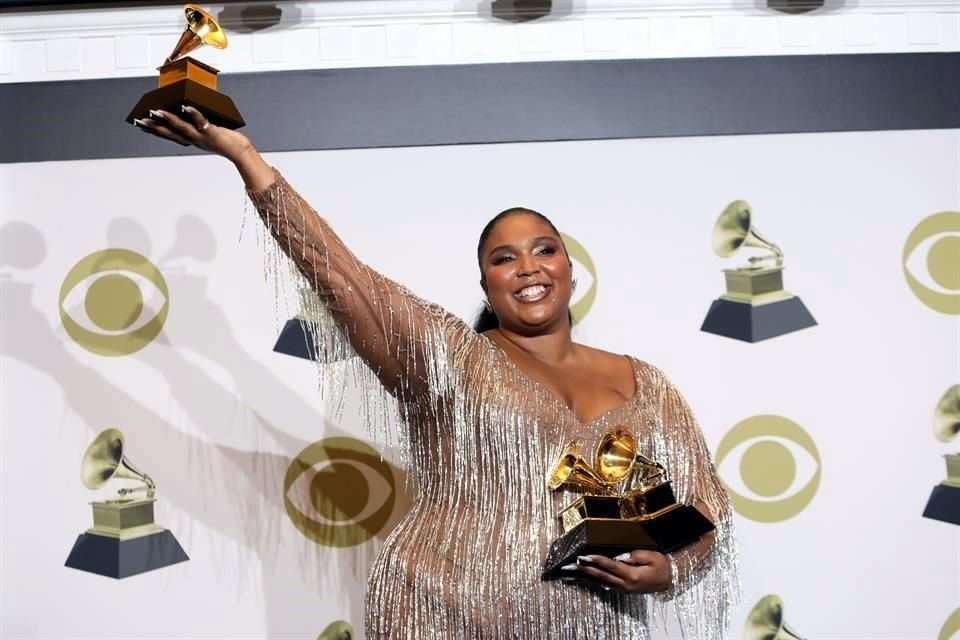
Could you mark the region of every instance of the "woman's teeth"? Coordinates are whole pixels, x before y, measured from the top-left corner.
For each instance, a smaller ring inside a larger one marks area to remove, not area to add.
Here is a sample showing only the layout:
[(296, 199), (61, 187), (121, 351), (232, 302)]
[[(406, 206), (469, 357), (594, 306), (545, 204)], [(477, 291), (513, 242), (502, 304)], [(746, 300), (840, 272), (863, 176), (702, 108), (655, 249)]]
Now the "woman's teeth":
[(538, 300), (546, 296), (547, 291), (547, 287), (543, 285), (531, 285), (533, 286), (526, 287), (515, 294), (517, 297), (527, 301)]

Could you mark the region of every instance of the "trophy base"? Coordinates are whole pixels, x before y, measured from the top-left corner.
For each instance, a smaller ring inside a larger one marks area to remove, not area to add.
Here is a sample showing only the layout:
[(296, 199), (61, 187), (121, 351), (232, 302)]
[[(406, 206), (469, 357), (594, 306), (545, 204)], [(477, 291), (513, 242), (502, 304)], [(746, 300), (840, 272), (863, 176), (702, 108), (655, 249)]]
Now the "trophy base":
[(799, 297), (793, 296), (788, 298), (758, 305), (721, 298), (713, 302), (701, 327), (701, 331), (753, 343), (818, 325)]
[(147, 535), (125, 539), (91, 533), (86, 533), (79, 535), (66, 561), (64, 566), (112, 578), (120, 579), (190, 560), (170, 530), (162, 529)]
[(212, 124), (231, 129), (236, 129), (245, 126), (245, 122), (230, 97), (189, 78), (185, 78), (144, 94), (124, 120), (132, 125), (135, 119), (149, 119), (149, 110), (164, 110), (180, 116), (182, 105), (188, 105), (200, 110)]
[(308, 360), (317, 360), (318, 349), (310, 332), (306, 331), (300, 318), (295, 317), (287, 321), (273, 348), (274, 352)]
[(960, 525), (960, 486), (954, 486), (947, 484), (940, 484), (935, 486), (933, 490), (923, 513), (923, 517), (937, 520), (953, 524)]
[(546, 580), (559, 578), (562, 574), (561, 567), (576, 562), (577, 556), (594, 554), (612, 557), (638, 549), (645, 549), (669, 553), (695, 541), (716, 527), (696, 509), (686, 505), (677, 505), (652, 518), (635, 519), (631, 520), (588, 518), (553, 542), (550, 547), (543, 568), (541, 578)]

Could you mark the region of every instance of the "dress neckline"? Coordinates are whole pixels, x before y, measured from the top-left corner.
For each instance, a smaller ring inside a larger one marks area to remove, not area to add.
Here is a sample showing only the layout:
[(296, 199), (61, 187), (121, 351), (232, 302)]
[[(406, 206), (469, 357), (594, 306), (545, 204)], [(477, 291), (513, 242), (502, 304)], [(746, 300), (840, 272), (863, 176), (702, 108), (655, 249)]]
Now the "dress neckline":
[(634, 390), (631, 396), (587, 421), (581, 421), (574, 411), (544, 383), (530, 375), (514, 362), (503, 348), (495, 341), (483, 333), (479, 333), (509, 366), (513, 370), (521, 377), (528, 381), (534, 386), (564, 413), (573, 420), (574, 424), (579, 428), (594, 425), (610, 415), (625, 409), (635, 402), (640, 393), (640, 385), (638, 371), (635, 359), (628, 355), (620, 354), (627, 359), (630, 365), (634, 380)]

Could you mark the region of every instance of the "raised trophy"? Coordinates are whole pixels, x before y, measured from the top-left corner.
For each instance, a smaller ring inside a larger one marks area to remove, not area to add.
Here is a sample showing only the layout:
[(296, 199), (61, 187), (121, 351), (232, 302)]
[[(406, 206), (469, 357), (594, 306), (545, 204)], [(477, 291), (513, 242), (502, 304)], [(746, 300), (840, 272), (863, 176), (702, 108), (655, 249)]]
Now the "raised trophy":
[(576, 561), (577, 556), (595, 554), (611, 557), (638, 549), (645, 549), (668, 553), (691, 543), (716, 527), (693, 506), (678, 504), (663, 466), (638, 453), (635, 436), (627, 430), (618, 427), (603, 436), (597, 448), (594, 467), (582, 458), (580, 441), (571, 441), (561, 450), (547, 478), (547, 489), (554, 491), (569, 485), (584, 493), (560, 511), (559, 519), (563, 534), (551, 544), (543, 566), (542, 579), (560, 578), (561, 567)]
[(155, 485), (150, 477), (136, 469), (125, 455), (124, 437), (118, 429), (107, 429), (98, 435), (85, 452), (81, 465), (81, 479), (85, 487), (92, 490), (100, 489), (115, 480), (135, 480), (135, 486), (121, 486), (107, 500), (91, 502), (94, 526), (78, 537), (64, 566), (115, 578), (123, 578), (188, 560), (187, 556), (171, 532), (156, 525), (154, 521)]
[(233, 129), (244, 126), (245, 122), (231, 99), (217, 90), (217, 69), (185, 55), (203, 45), (209, 45), (222, 50), (228, 45), (226, 35), (212, 16), (198, 6), (187, 4), (184, 9), (188, 25), (173, 50), (159, 70), (158, 88), (143, 95), (126, 118), (126, 122), (133, 124), (135, 119), (149, 119), (151, 110), (163, 110), (180, 115), (183, 105), (192, 106), (203, 113), (207, 120), (215, 125)]
[[(923, 513), (924, 517), (960, 525), (960, 452), (946, 455), (947, 478), (934, 487)], [(949, 442), (960, 435), (960, 385), (953, 385), (944, 394), (938, 403), (934, 413), (934, 432), (937, 439), (943, 442)]]
[(745, 624), (743, 636), (744, 640), (803, 640), (803, 638), (789, 627), (784, 620), (784, 608), (783, 601), (778, 596), (771, 594), (760, 599), (749, 613)]
[(725, 258), (732, 256), (744, 247), (752, 247), (766, 250), (767, 255), (751, 256), (746, 264), (730, 269), (725, 269), (726, 292), (713, 302), (701, 327), (703, 331), (752, 343), (807, 328), (817, 324), (801, 299), (783, 289), (783, 252), (777, 245), (763, 237), (753, 224), (750, 205), (742, 200), (737, 200), (726, 207), (715, 224), (712, 237), (713, 250), (719, 256)]

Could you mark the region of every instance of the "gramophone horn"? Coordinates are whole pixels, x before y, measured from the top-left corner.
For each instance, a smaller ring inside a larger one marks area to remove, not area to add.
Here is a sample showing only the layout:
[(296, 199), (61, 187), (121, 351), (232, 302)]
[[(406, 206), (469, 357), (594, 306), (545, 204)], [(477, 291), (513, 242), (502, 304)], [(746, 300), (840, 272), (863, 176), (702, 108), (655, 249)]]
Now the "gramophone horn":
[(782, 258), (783, 254), (779, 247), (762, 236), (758, 230), (751, 224), (751, 209), (749, 204), (742, 200), (737, 200), (726, 207), (717, 220), (713, 229), (712, 240), (713, 249), (719, 257), (730, 257), (743, 246), (749, 246), (771, 250), (777, 257)]
[(635, 464), (637, 444), (634, 435), (622, 428), (617, 427), (602, 437), (597, 447), (596, 454), (596, 466), (597, 474), (605, 484), (616, 484), (627, 477)]
[(610, 489), (597, 474), (583, 459), (580, 454), (580, 443), (576, 439), (568, 443), (559, 454), (547, 478), (547, 486), (551, 491), (556, 490), (566, 483), (605, 493), (611, 493)]
[(227, 39), (225, 34), (213, 17), (204, 10), (195, 5), (187, 4), (184, 9), (188, 25), (173, 50), (166, 60), (164, 64), (170, 63), (202, 45), (209, 45), (219, 49), (224, 49), (227, 45)]
[(770, 594), (764, 597), (756, 604), (748, 615), (744, 630), (744, 640), (804, 640), (797, 634), (786, 625), (783, 618), (783, 602), (778, 596)]
[(960, 434), (960, 384), (951, 387), (947, 390), (938, 402), (934, 415), (934, 433), (939, 441), (948, 442)]
[(354, 636), (354, 631), (352, 627), (348, 622), (340, 620), (332, 623), (323, 630), (317, 638), (317, 640), (351, 640)]
[(146, 484), (148, 491), (152, 491), (156, 487), (150, 477), (136, 469), (124, 455), (124, 437), (118, 429), (107, 429), (100, 433), (88, 447), (83, 457), (81, 465), (81, 479), (85, 487), (92, 490), (98, 489), (113, 478), (122, 478), (136, 480)]

